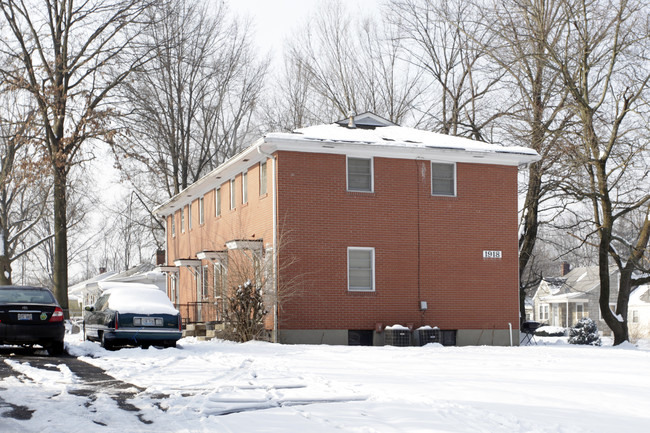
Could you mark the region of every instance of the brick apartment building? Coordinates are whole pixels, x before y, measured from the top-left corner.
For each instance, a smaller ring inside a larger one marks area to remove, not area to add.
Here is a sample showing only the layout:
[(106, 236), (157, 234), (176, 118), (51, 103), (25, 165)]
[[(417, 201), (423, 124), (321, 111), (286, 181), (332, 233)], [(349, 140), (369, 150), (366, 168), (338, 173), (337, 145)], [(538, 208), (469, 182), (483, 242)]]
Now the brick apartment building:
[(166, 218), (168, 293), (189, 321), (220, 320), (224, 290), (237, 284), (228, 269), (236, 254), (271, 263), (266, 269), (265, 293), (292, 293), (280, 298), (268, 296), (267, 327), (278, 342), (327, 344), (382, 343), (386, 325), (436, 326), (453, 334), (458, 345), (488, 344), (505, 345), (518, 342), (518, 250), (517, 183), (518, 169), (540, 158), (534, 150), (518, 147), (504, 147), (395, 125), (368, 112), (349, 120), (300, 129), (290, 133), (270, 133), (156, 209), (157, 215)]

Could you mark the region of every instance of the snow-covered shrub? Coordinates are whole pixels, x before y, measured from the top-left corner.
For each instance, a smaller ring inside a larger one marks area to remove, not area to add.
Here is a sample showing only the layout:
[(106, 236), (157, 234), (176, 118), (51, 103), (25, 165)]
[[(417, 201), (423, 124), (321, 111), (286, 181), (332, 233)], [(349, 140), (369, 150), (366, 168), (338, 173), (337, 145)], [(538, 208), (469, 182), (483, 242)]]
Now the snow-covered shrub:
[(602, 344), (597, 328), (596, 322), (589, 318), (582, 318), (570, 329), (568, 342), (571, 344), (576, 344), (597, 346), (601, 346)]

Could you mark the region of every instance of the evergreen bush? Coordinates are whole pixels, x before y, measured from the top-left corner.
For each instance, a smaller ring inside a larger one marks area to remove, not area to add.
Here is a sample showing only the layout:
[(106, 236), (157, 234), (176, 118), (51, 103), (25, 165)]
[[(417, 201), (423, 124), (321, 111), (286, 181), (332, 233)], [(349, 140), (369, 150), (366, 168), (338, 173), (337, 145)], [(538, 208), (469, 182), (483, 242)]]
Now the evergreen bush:
[(596, 322), (589, 318), (581, 318), (569, 331), (569, 338), (568, 342), (571, 344), (576, 344), (597, 346), (601, 346), (602, 344), (597, 328)]

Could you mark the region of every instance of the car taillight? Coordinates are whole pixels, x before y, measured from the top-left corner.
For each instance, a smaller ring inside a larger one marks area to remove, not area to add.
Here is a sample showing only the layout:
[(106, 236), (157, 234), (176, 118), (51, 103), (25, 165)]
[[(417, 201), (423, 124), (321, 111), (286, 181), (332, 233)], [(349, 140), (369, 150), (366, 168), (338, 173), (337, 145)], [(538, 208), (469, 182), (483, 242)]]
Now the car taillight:
[(63, 311), (60, 307), (56, 307), (52, 315), (49, 320), (49, 322), (60, 322), (64, 320), (64, 316)]
[(182, 323), (181, 316), (179, 313), (178, 318), (178, 323), (179, 331), (182, 331)]
[(114, 316), (115, 321), (115, 325), (114, 327), (117, 331), (119, 324), (119, 313), (117, 312), (115, 312), (115, 318)]

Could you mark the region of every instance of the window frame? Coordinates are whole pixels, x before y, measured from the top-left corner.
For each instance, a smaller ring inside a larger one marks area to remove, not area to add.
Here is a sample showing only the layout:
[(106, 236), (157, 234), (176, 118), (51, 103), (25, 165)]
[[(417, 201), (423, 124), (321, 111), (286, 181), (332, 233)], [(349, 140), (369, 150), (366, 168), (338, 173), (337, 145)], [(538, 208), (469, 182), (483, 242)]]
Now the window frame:
[(180, 210), (180, 219), (181, 229), (181, 233), (185, 233), (185, 206), (182, 206)]
[(236, 208), (236, 204), (235, 185), (235, 178), (231, 179), (229, 184), (230, 190), (230, 209), (233, 210)]
[(205, 215), (204, 202), (204, 198), (203, 196), (198, 198), (199, 218), (199, 225), (204, 225), (205, 221)]
[(215, 216), (220, 218), (221, 214), (221, 187), (219, 187), (215, 189)]
[(209, 297), (209, 270), (208, 265), (205, 265), (201, 267), (201, 289), (202, 299), (210, 298)]
[[(374, 157), (363, 157), (351, 155), (346, 155), (346, 190), (349, 192), (370, 193), (374, 193)], [(363, 160), (371, 161), (370, 162), (369, 166), (370, 172), (369, 174), (370, 180), (369, 190), (363, 189), (350, 189), (350, 165), (349, 163), (350, 159)]]
[[(376, 260), (375, 259), (376, 255), (374, 247), (347, 247), (347, 288), (349, 292), (376, 292), (376, 278), (375, 273), (376, 268), (375, 264)], [(365, 287), (351, 287), (351, 252), (356, 251), (363, 251), (371, 253), (370, 258), (370, 271), (371, 285), (369, 288)]]
[(191, 230), (193, 229), (192, 222), (192, 201), (190, 201), (190, 202), (188, 205), (188, 229)]
[[(435, 197), (457, 197), (457, 164), (454, 162), (432, 161), (430, 163), (430, 169), (431, 195)], [(434, 165), (443, 165), (452, 166), (452, 188), (453, 190), (451, 194), (436, 192), (434, 192)]]
[(170, 217), (170, 227), (171, 237), (174, 238), (176, 237), (175, 217), (175, 213), (172, 213)]
[(244, 171), (241, 175), (242, 193), (242, 204), (247, 204), (248, 202), (248, 171)]
[(259, 185), (259, 195), (261, 196), (267, 194), (268, 190), (268, 170), (267, 161), (263, 161), (259, 163), (260, 182)]

